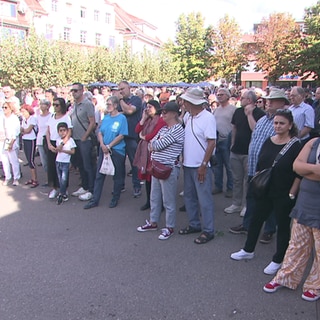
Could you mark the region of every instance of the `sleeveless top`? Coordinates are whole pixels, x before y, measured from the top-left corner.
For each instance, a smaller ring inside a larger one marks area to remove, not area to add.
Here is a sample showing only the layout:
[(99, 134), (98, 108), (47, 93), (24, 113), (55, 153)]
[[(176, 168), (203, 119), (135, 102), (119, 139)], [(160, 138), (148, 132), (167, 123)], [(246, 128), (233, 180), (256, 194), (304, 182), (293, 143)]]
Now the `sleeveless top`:
[[(300, 184), (300, 188), (297, 200), (294, 208), (291, 213), (291, 218), (297, 219), (297, 222), (308, 227), (320, 229), (320, 196), (319, 198), (320, 190), (320, 181), (315, 181), (303, 178)], [(314, 143), (311, 149), (307, 162), (313, 164), (317, 163), (317, 153), (318, 147), (320, 143), (320, 137)]]

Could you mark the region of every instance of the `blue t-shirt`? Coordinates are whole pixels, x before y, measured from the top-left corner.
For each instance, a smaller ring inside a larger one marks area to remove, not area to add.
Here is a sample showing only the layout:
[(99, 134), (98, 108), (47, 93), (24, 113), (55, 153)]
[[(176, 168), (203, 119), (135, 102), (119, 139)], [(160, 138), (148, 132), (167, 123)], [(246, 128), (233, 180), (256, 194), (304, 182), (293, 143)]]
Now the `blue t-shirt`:
[[(124, 135), (124, 136), (128, 134), (128, 126), (126, 117), (122, 114), (118, 114), (118, 115), (113, 117), (108, 114), (103, 119), (100, 128), (100, 132), (102, 133), (103, 137), (103, 141), (105, 145), (107, 145), (111, 143), (116, 137), (120, 135)], [(125, 143), (123, 139), (121, 142), (116, 145), (112, 147), (112, 149), (123, 155), (125, 155)]]

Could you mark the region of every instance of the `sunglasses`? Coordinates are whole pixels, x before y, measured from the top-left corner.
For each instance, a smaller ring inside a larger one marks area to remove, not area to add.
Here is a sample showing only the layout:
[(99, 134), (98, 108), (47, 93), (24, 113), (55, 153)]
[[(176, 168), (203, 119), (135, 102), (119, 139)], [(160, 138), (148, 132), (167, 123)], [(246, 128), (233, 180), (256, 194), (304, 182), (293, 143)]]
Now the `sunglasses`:
[(60, 106), (60, 104), (58, 103), (53, 103), (53, 106)]
[(278, 109), (277, 108), (276, 113), (281, 114), (291, 114), (291, 110), (287, 109)]
[(78, 89), (72, 89), (69, 91), (74, 92), (78, 92), (80, 90)]

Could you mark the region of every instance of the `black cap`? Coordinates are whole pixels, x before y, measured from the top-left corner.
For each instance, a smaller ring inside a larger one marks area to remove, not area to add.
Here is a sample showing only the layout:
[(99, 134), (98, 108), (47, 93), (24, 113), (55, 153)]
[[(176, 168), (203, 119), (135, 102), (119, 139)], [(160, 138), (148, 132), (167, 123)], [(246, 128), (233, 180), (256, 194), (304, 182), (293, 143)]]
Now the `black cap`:
[(172, 101), (171, 101), (166, 104), (165, 105), (163, 108), (163, 110), (177, 112), (175, 113), (179, 113), (180, 109), (180, 108), (176, 102)]

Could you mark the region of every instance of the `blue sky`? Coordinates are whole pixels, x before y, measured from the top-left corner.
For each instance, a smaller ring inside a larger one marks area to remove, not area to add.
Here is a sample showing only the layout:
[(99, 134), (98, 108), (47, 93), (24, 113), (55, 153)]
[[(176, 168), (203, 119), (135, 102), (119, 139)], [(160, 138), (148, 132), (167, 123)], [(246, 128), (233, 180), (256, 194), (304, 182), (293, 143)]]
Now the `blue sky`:
[(305, 7), (309, 7), (317, 3), (317, 0), (305, 0), (301, 1), (285, 0), (195, 0), (162, 0), (158, 1), (146, 0), (112, 0), (120, 5), (123, 9), (132, 14), (149, 22), (158, 28), (158, 37), (165, 42), (169, 38), (174, 39), (175, 31), (175, 23), (181, 13), (187, 14), (193, 12), (201, 12), (205, 19), (205, 24), (208, 25), (210, 24), (215, 25), (220, 18), (227, 14), (235, 19), (240, 26), (243, 32), (252, 32), (253, 24), (260, 22), (263, 17), (267, 17), (271, 14), (277, 12), (288, 12), (297, 20), (302, 20)]

